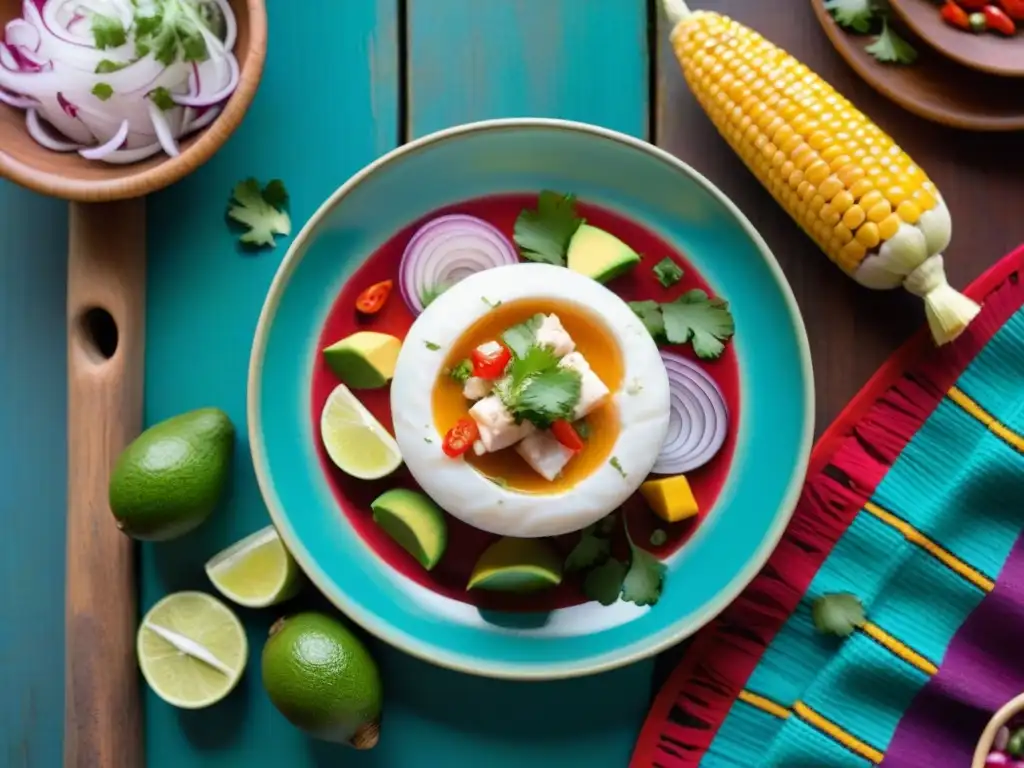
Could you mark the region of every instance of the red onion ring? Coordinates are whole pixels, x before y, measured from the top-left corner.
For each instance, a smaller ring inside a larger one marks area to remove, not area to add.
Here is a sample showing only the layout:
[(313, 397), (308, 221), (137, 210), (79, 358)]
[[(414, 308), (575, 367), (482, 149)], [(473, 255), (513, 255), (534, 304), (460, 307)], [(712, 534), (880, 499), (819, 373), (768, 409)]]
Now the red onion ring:
[(239, 66), (236, 59), (233, 55), (229, 54), (225, 57), (229, 68), (229, 81), (221, 90), (205, 95), (201, 94), (201, 85), (197, 67), (195, 71), (196, 90), (194, 94), (172, 94), (172, 99), (177, 105), (195, 107), (207, 107), (218, 103), (228, 98), (237, 87), (240, 77)]
[(496, 267), (518, 263), (517, 251), (511, 241), (494, 226), (479, 218), (463, 214), (451, 214), (438, 217), (426, 223), (413, 235), (402, 256), (399, 271), (399, 284), (403, 299), (412, 312), (417, 315), (425, 309), (424, 296), (436, 291), (446, 289), (469, 275)]
[(652, 470), (656, 474), (681, 474), (702, 467), (719, 451), (725, 440), (728, 423), (728, 410), (721, 391), (713, 379), (692, 361), (670, 352), (662, 352), (661, 356), (668, 375), (670, 394), (670, 416), (668, 433), (661, 452)]
[(9, 21), (5, 27), (5, 41), (8, 45), (25, 47), (34, 52), (39, 50), (41, 42), (41, 36), (38, 29), (28, 22), (20, 18)]
[(0, 88), (0, 102), (19, 109), (28, 109), (39, 106), (39, 102), (29, 97), (13, 94)]
[(76, 151), (82, 148), (81, 144), (63, 141), (59, 140), (51, 135), (49, 131), (41, 123), (38, 112), (35, 108), (28, 108), (26, 116), (26, 127), (31, 137), (42, 146), (55, 152), (69, 152)]
[(124, 143), (128, 135), (129, 129), (129, 120), (124, 120), (116, 134), (110, 140), (103, 144), (98, 146), (79, 150), (79, 154), (87, 159), (95, 160), (104, 159), (109, 155), (119, 149)]
[(156, 135), (160, 144), (168, 155), (172, 157), (176, 157), (180, 154), (180, 150), (172, 132), (170, 125), (166, 117), (160, 108), (152, 100), (148, 100), (148, 107), (150, 115)]
[(182, 132), (184, 134), (191, 133), (206, 127), (214, 121), (220, 114), (222, 110), (222, 106), (213, 106), (201, 111), (189, 122), (185, 123)]
[(103, 157), (103, 161), (109, 164), (122, 165), (134, 163), (148, 158), (160, 152), (162, 148), (159, 142), (157, 142), (147, 146), (133, 149), (122, 149), (111, 153)]

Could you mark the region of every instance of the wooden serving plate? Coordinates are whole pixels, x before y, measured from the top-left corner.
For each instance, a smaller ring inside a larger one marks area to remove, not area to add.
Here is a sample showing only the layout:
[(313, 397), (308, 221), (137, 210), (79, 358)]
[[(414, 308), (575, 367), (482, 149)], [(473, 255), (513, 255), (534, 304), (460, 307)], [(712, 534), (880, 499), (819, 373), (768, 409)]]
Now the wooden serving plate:
[(941, 55), (912, 33), (901, 27), (900, 31), (918, 51), (919, 58), (911, 65), (894, 65), (881, 63), (863, 49), (871, 40), (871, 36), (851, 34), (840, 27), (825, 8), (823, 0), (811, 0), (811, 5), (823, 29), (838, 52), (857, 73), (874, 89), (909, 111), (926, 119), (961, 129), (977, 131), (1011, 131), (1024, 129), (1024, 91), (1016, 80), (1010, 80), (963, 66)]

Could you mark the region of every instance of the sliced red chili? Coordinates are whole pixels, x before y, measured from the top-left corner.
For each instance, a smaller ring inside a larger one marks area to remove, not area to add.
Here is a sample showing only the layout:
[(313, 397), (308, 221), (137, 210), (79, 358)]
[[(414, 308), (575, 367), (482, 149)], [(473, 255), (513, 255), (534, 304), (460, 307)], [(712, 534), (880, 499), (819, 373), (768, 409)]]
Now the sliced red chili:
[(502, 345), (492, 353), (482, 353), (479, 348), (473, 350), (471, 357), (473, 365), (473, 375), (485, 379), (497, 379), (502, 375), (511, 357), (511, 353), (509, 349)]
[(462, 418), (446, 433), (442, 445), (443, 453), (452, 458), (457, 458), (469, 450), (479, 435), (479, 429), (475, 421), (469, 418)]
[(393, 286), (393, 280), (385, 280), (372, 285), (365, 289), (358, 297), (356, 301), (356, 309), (363, 314), (375, 314), (382, 308), (390, 296)]
[(994, 30), (1008, 36), (1014, 35), (1016, 31), (1016, 26), (1010, 17), (999, 8), (993, 5), (988, 5), (982, 10), (989, 29)]
[(956, 0), (957, 4), (961, 7), (969, 11), (980, 11), (992, 0)]
[(581, 451), (584, 447), (583, 441), (570, 422), (565, 420), (558, 420), (553, 423), (551, 429), (552, 434), (560, 444), (575, 453)]
[(940, 14), (942, 18), (946, 23), (959, 29), (970, 30), (971, 27), (968, 13), (953, 0), (947, 0), (941, 9)]
[(1008, 16), (1017, 21), (1024, 21), (1024, 0), (999, 0), (999, 4)]

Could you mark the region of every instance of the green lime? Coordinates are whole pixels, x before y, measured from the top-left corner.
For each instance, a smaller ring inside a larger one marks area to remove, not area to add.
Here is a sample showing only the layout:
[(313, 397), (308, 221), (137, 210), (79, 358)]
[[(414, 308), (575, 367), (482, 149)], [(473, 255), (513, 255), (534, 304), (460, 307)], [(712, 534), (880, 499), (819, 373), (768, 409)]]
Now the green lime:
[(395, 471), (401, 464), (402, 458), (396, 441), (379, 422), (359, 401), (344, 384), (339, 384), (328, 397), (321, 414), (321, 435), (325, 448), (333, 463), (344, 472), (359, 479), (368, 480), (381, 478)]
[(296, 595), (302, 584), (302, 575), (294, 559), (282, 543), (275, 528), (272, 524), (242, 539), (216, 555), (205, 564), (205, 571), (211, 582), (223, 596), (240, 605), (253, 608), (267, 607), (284, 601)]
[(284, 618), (274, 624), (262, 652), (262, 678), (269, 698), (289, 722), (315, 738), (349, 745), (359, 749), (370, 749), (378, 743), (382, 702), (382, 688), (378, 667), (364, 644), (338, 620), (320, 613), (308, 612)]
[(248, 642), (242, 625), (231, 609), (213, 596), (199, 592), (177, 592), (166, 597), (153, 606), (143, 619), (137, 635), (137, 654), (142, 673), (147, 683), (159, 697), (168, 703), (183, 709), (199, 709), (219, 702), (233, 690), (243, 673), (248, 657)]
[(477, 561), (469, 580), (467, 589), (480, 589), (521, 593), (536, 591), (560, 584), (562, 577), (562, 559), (557, 550), (545, 539), (526, 539), (505, 537), (499, 540), (487, 548)]
[(447, 543), (447, 526), (443, 511), (425, 494), (406, 489), (396, 488), (385, 492), (371, 503), (374, 521), (394, 540), (415, 558), (427, 570), (433, 569), (443, 556)]
[(230, 419), (222, 410), (205, 408), (176, 416), (152, 426), (130, 443), (118, 458), (109, 485), (109, 503), (121, 531), (136, 539), (160, 541), (178, 537), (194, 529), (206, 520), (217, 506), (228, 480), (233, 452), (235, 431)]

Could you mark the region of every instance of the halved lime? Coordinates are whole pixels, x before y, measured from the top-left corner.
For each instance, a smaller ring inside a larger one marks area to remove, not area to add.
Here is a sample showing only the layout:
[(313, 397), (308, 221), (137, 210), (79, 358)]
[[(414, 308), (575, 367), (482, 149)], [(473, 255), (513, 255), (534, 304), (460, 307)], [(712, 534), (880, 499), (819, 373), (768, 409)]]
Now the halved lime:
[(339, 384), (328, 397), (321, 415), (321, 436), (328, 454), (335, 465), (344, 472), (359, 479), (368, 480), (381, 478), (396, 470), (401, 465), (402, 459), (397, 442), (345, 385)]
[(486, 549), (477, 561), (466, 589), (481, 589), (522, 593), (535, 591), (557, 585), (562, 581), (562, 558), (552, 545), (544, 539), (524, 539), (507, 537), (499, 540)]
[(253, 608), (262, 608), (282, 602), (294, 596), (302, 585), (301, 573), (294, 559), (282, 543), (274, 526), (270, 525), (242, 539), (216, 555), (205, 564), (205, 571), (211, 582), (223, 596), (240, 605)]
[(426, 494), (403, 488), (395, 488), (383, 493), (371, 503), (374, 521), (394, 540), (428, 570), (433, 569), (442, 557), (447, 545), (447, 526), (443, 511)]
[(248, 656), (248, 644), (244, 628), (231, 609), (213, 596), (200, 592), (186, 591), (169, 595), (152, 607), (143, 620), (137, 635), (137, 654), (142, 673), (147, 683), (159, 697), (168, 703), (183, 709), (199, 709), (217, 703), (231, 692), (243, 674)]

